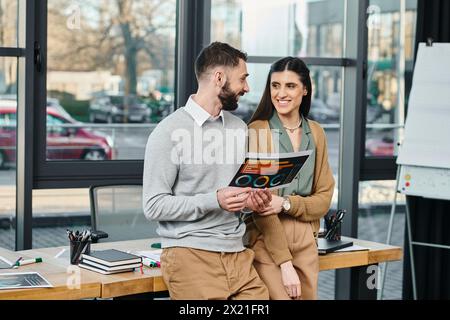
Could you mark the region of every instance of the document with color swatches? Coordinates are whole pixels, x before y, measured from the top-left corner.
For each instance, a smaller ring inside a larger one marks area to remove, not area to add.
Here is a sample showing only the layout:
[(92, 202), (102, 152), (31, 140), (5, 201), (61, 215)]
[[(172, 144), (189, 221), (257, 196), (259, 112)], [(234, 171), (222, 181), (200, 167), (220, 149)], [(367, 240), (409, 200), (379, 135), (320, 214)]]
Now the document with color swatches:
[(260, 189), (274, 189), (283, 188), (289, 185), (295, 178), (313, 151), (311, 149), (306, 151), (278, 154), (261, 154), (251, 153), (247, 154), (245, 160), (229, 185), (235, 187), (250, 187)]

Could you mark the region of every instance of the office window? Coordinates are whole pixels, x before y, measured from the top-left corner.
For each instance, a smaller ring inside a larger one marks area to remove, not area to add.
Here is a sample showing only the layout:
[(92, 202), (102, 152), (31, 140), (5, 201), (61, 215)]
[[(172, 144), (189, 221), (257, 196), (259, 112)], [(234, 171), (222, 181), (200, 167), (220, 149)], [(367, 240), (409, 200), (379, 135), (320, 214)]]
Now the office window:
[(42, 190), (33, 190), (33, 248), (41, 248), (59, 246), (68, 246), (68, 241), (66, 229), (77, 230), (90, 229), (91, 222), (90, 217), (89, 189), (44, 189)]
[(333, 57), (341, 57), (343, 52), (342, 48), (343, 38), (344, 8), (345, 1), (339, 0), (311, 1), (290, 0), (284, 1), (256, 0), (212, 0), (211, 29), (211, 40), (227, 42), (245, 51), (251, 56), (285, 56), (289, 55), (300, 56)]
[[(358, 231), (358, 238), (386, 244), (392, 203), (394, 198), (396, 181), (391, 180), (376, 181), (367, 181), (359, 183), (359, 208)], [(383, 299), (402, 299), (403, 267), (403, 260), (389, 263), (387, 270)], [(404, 243), (405, 217), (405, 198), (402, 194), (397, 194), (397, 199), (396, 212), (394, 216), (394, 222), (392, 230), (392, 236), (390, 244), (403, 247)], [(379, 283), (381, 286), (381, 279), (379, 278)]]
[[(411, 86), (414, 54), (416, 14), (417, 1), (406, 1), (406, 10), (403, 16), (400, 11), (400, 1), (371, 0), (370, 5), (368, 27), (368, 62), (367, 105), (366, 156), (397, 156), (397, 142), (401, 142), (401, 137), (405, 115), (405, 107)], [(404, 38), (401, 37), (401, 26), (404, 26)]]
[(46, 159), (51, 161), (98, 160), (143, 160), (146, 139), (157, 123), (173, 111), (176, 26), (176, 0), (127, 0), (87, 1), (79, 2), (55, 0), (48, 0), (47, 91), (47, 130)]
[(16, 113), (17, 107), (17, 58), (0, 57), (0, 247), (15, 250), (15, 244), (16, 191), (16, 121), (17, 117)]
[(1, 0), (0, 3), (0, 47), (17, 47), (17, 14), (18, 0)]

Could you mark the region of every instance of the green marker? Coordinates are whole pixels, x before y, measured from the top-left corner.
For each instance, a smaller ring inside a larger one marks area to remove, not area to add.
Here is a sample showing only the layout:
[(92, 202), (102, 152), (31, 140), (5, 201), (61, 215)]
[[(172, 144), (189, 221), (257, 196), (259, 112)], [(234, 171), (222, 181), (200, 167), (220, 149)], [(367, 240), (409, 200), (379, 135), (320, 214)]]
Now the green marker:
[(42, 258), (33, 258), (35, 259), (30, 259), (22, 260), (17, 263), (17, 265), (21, 266), (35, 263), (41, 263), (43, 261)]

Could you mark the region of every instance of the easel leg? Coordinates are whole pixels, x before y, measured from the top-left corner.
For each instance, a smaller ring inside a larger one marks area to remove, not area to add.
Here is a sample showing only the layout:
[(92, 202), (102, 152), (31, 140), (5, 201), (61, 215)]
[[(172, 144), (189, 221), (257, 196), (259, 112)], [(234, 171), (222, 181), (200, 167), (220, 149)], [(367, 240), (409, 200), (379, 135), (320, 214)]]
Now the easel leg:
[(417, 300), (417, 293), (416, 284), (415, 269), (413, 253), (413, 244), (411, 226), (411, 222), (409, 208), (408, 199), (406, 199), (406, 221), (408, 237), (408, 242), (410, 259), (411, 271), (412, 282), (413, 292), (413, 296), (414, 300)]
[[(390, 244), (391, 243), (392, 233), (394, 221), (394, 217), (396, 209), (397, 199), (397, 195), (399, 183), (400, 173), (400, 166), (398, 166), (397, 169), (396, 179), (396, 183), (394, 193), (394, 197), (393, 202), (391, 208), (390, 220), (389, 221), (387, 237), (386, 244)], [(382, 280), (380, 289), (378, 293), (378, 300), (382, 300), (384, 291), (384, 287), (387, 273), (388, 266), (388, 262), (386, 262), (382, 264), (381, 271)]]

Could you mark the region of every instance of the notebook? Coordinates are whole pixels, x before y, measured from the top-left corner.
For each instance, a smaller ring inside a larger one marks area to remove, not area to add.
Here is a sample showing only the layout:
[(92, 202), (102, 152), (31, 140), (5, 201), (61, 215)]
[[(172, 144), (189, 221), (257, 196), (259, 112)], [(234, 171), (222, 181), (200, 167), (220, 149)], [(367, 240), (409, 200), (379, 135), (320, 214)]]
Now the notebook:
[(82, 259), (88, 260), (99, 263), (105, 266), (110, 267), (123, 265), (137, 263), (142, 263), (142, 258), (138, 256), (118, 250), (114, 249), (109, 249), (107, 250), (97, 251), (93, 251), (89, 254), (82, 254)]
[(78, 264), (79, 267), (92, 271), (107, 275), (112, 274), (120, 273), (125, 272), (129, 272), (134, 271), (134, 268), (128, 269), (119, 270), (113, 271), (107, 271), (85, 264), (81, 262), (81, 263)]
[(142, 266), (142, 263), (137, 263), (122, 265), (111, 267), (106, 266), (96, 262), (84, 259), (81, 262), (85, 265), (87, 265), (101, 269), (105, 271), (117, 271), (124, 270), (132, 268), (138, 268)]
[(321, 255), (329, 253), (334, 252), (337, 250), (352, 246), (353, 242), (352, 241), (336, 240), (328, 240), (324, 238), (318, 238), (318, 251)]

